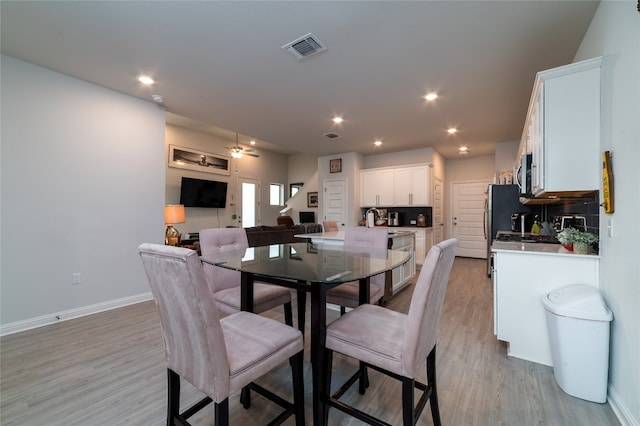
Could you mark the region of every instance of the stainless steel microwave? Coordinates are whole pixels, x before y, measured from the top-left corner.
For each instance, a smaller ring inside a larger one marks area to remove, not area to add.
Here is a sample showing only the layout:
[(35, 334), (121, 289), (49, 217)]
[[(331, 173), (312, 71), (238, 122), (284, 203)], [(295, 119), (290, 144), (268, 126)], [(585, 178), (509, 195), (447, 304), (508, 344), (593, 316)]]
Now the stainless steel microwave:
[(521, 196), (528, 197), (532, 197), (532, 154), (523, 154), (521, 157), (521, 162), (516, 173), (516, 182), (520, 189)]

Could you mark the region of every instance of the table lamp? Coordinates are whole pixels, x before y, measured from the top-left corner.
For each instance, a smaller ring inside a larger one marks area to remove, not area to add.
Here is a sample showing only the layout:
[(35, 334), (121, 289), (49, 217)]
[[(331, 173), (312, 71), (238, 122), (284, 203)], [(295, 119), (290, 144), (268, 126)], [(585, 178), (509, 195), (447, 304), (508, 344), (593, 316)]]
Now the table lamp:
[(181, 239), (181, 235), (173, 225), (176, 224), (185, 222), (185, 214), (184, 205), (165, 205), (164, 215), (166, 228), (165, 237), (165, 245), (175, 246), (179, 245)]

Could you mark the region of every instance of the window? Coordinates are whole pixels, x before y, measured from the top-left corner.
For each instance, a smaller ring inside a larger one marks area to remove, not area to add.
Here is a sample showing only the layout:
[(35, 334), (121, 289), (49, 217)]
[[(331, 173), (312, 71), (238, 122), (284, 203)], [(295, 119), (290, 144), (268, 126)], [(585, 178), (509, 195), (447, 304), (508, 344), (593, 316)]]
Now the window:
[(270, 183), (270, 205), (275, 206), (284, 206), (284, 184)]
[(298, 193), (303, 186), (303, 183), (292, 183), (288, 186), (290, 186), (290, 191), (289, 198), (293, 197), (296, 193)]

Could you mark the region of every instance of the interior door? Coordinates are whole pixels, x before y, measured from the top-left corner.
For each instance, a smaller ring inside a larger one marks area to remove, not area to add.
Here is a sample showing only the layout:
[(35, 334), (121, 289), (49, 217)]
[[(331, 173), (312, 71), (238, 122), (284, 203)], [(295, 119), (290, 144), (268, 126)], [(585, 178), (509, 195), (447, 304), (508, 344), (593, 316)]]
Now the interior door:
[(347, 213), (347, 179), (333, 179), (324, 181), (324, 198), (323, 203), (324, 209), (323, 220), (332, 220), (337, 222), (339, 227), (343, 229), (346, 225)]
[(245, 228), (260, 225), (260, 185), (259, 180), (255, 179), (238, 177), (238, 189), (239, 193), (237, 198), (239, 201), (239, 208), (240, 214), (238, 217), (238, 225)]
[(459, 240), (456, 256), (478, 258), (487, 258), (484, 224), (485, 190), (490, 181), (479, 181), (481, 182), (461, 183), (452, 183), (452, 236)]
[(443, 186), (442, 181), (437, 177), (433, 177), (433, 224), (432, 222), (433, 229), (433, 244), (437, 244), (443, 241), (444, 220), (443, 215)]

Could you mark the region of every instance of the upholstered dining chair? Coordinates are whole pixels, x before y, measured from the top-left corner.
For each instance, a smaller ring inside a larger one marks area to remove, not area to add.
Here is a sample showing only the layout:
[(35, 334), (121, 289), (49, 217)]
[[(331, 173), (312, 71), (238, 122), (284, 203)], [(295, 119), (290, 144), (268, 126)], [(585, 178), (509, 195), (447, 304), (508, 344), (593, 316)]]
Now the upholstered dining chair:
[(285, 216), (278, 216), (277, 219), (277, 225), (285, 225), (288, 227), (292, 227), (294, 226), (294, 222), (292, 218), (289, 216)]
[(334, 221), (327, 220), (323, 221), (323, 228), (324, 232), (336, 231), (340, 230), (339, 229), (337, 222), (338, 221)]
[[(294, 413), (297, 426), (304, 425), (303, 350), (303, 337), (298, 330), (269, 318), (247, 312), (238, 312), (221, 319), (205, 278), (202, 265), (195, 251), (184, 248), (144, 243), (138, 249), (158, 309), (165, 350), (165, 358), (168, 376), (168, 396), (167, 425), (188, 425), (187, 419), (210, 403), (214, 402), (214, 425), (229, 425), (229, 396), (245, 387), (254, 390), (284, 408), (281, 416), (287, 418)], [(293, 404), (252, 382), (288, 360), (291, 365), (293, 381)], [(188, 381), (207, 396), (180, 414), (180, 378)], [(249, 398), (244, 404), (245, 408), (250, 408)]]
[[(449, 239), (432, 247), (426, 258), (414, 289), (408, 313), (404, 314), (374, 305), (364, 304), (347, 313), (328, 325), (326, 333), (325, 368), (323, 388), (328, 412), (331, 406), (372, 425), (387, 424), (338, 400), (359, 377), (360, 381), (360, 393), (364, 395), (363, 377), (368, 366), (402, 382), (403, 426), (414, 426), (429, 399), (434, 426), (441, 425), (438, 404), (436, 382), (436, 341), (442, 307), (457, 245), (457, 239)], [(366, 366), (360, 369), (334, 394), (330, 397), (332, 357), (334, 351), (359, 360)], [(426, 359), (427, 385), (417, 381), (416, 374)], [(414, 410), (414, 387), (423, 392)]]
[[(241, 276), (240, 272), (227, 269), (208, 264), (203, 264), (205, 276), (219, 309), (226, 314), (231, 314), (241, 310)], [(245, 228), (211, 228), (200, 231), (200, 248), (203, 257), (216, 255), (222, 252), (244, 250), (249, 247)], [(261, 313), (284, 304), (285, 324), (293, 325), (292, 315), (291, 292), (285, 288), (263, 283), (255, 282), (254, 287), (254, 313)]]
[[(388, 234), (386, 229), (380, 228), (352, 227), (345, 229), (344, 242), (345, 249), (371, 248), (373, 250), (382, 250), (387, 248), (388, 244)], [(354, 308), (359, 305), (359, 281), (354, 281), (342, 284), (332, 289), (327, 292), (327, 303), (330, 303), (341, 306), (341, 314), (345, 313), (347, 307)], [(385, 274), (381, 273), (370, 278), (370, 304), (378, 303), (384, 295), (385, 281)]]

